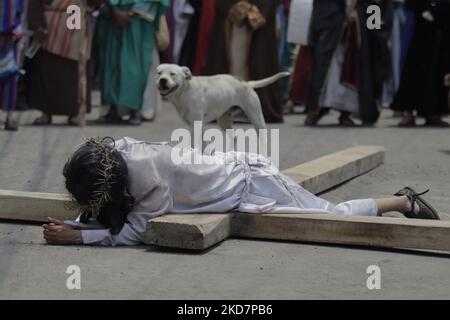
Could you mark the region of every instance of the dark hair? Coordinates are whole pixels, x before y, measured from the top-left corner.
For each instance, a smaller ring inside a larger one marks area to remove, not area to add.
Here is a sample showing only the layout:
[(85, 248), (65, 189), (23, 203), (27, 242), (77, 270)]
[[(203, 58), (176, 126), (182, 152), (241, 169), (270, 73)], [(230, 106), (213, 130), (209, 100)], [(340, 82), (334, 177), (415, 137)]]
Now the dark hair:
[[(102, 153), (96, 145), (87, 143), (80, 147), (65, 164), (63, 171), (66, 188), (73, 197), (77, 204), (82, 208), (87, 208), (90, 201), (94, 199), (95, 192), (98, 191), (98, 183), (102, 178), (102, 161), (103, 157)], [(106, 227), (110, 229), (111, 234), (118, 234), (127, 220), (127, 216), (134, 206), (134, 199), (130, 194), (128, 190), (128, 172), (127, 165), (124, 159), (116, 149), (112, 146), (108, 146), (110, 149), (108, 156), (114, 161), (114, 165), (111, 171), (111, 177), (108, 189), (108, 200), (99, 208), (97, 220)], [(86, 209), (82, 209), (80, 221), (86, 224), (93, 215), (93, 211)]]

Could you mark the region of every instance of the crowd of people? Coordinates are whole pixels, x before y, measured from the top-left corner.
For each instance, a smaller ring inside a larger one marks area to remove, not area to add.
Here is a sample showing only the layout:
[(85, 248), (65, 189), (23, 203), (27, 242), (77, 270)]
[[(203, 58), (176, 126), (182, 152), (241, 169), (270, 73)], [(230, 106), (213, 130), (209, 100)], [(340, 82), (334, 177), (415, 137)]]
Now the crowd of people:
[[(66, 116), (68, 125), (83, 126), (91, 109), (91, 93), (95, 87), (100, 89), (102, 104), (109, 108), (96, 122), (105, 123), (140, 125), (142, 121), (151, 121), (156, 118), (161, 99), (154, 79), (157, 66), (163, 62), (188, 66), (194, 75), (231, 74), (242, 80), (256, 80), (271, 76), (280, 71), (292, 71), (292, 77), (258, 90), (266, 123), (281, 123), (294, 105), (305, 105), (305, 125), (314, 126), (332, 109), (340, 111), (339, 126), (354, 126), (357, 118), (364, 126), (377, 123), (382, 108), (391, 108), (400, 119), (399, 126), (416, 126), (416, 117), (425, 117), (425, 125), (445, 127), (449, 124), (441, 119), (449, 112), (448, 88), (443, 80), (450, 72), (450, 0), (169, 0), (0, 0), (0, 108), (6, 111), (5, 130), (17, 130), (17, 125), (12, 114), (13, 109), (38, 109), (42, 114), (32, 122), (36, 125), (50, 125), (54, 116)], [(312, 2), (309, 24), (308, 40), (303, 43), (289, 42), (286, 34), (305, 31), (290, 21), (290, 13), (305, 9)], [(373, 4), (380, 9), (381, 28), (367, 28), (368, 8)], [(67, 22), (71, 4), (80, 8), (80, 28), (69, 28)]]

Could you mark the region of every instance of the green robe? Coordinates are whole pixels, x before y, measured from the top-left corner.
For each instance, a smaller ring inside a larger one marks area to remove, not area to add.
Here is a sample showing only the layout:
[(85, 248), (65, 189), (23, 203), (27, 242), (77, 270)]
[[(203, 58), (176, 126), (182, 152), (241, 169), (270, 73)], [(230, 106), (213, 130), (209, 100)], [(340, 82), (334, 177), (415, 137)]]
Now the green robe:
[[(151, 63), (155, 34), (159, 26), (159, 17), (164, 14), (169, 5), (169, 0), (109, 0), (105, 9), (99, 17), (97, 28), (97, 37), (101, 67), (101, 81), (102, 103), (135, 110), (142, 108), (143, 96)], [(137, 9), (143, 11), (155, 17), (153, 23), (136, 16), (126, 28), (120, 28), (115, 23), (111, 11), (113, 7), (125, 10)]]

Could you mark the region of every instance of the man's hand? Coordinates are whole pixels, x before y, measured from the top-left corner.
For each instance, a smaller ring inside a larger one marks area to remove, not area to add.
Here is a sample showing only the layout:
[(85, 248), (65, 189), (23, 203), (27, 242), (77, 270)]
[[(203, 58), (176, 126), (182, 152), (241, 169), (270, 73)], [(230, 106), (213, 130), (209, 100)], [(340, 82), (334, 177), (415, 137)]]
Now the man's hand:
[(81, 231), (75, 229), (59, 220), (48, 217), (48, 224), (43, 224), (43, 232), (44, 238), (48, 244), (57, 245), (82, 244), (82, 240)]
[(122, 28), (124, 28), (128, 26), (131, 22), (135, 14), (133, 13), (134, 12), (121, 10), (117, 8), (113, 8), (112, 11), (112, 12), (116, 25)]

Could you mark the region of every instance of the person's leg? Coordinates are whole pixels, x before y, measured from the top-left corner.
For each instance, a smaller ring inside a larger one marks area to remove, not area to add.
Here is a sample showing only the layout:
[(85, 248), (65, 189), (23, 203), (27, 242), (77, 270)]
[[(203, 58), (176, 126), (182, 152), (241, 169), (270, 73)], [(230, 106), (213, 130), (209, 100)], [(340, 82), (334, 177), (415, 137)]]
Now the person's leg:
[[(403, 214), (408, 218), (440, 220), (439, 216), (436, 210), (428, 203), (422, 197), (427, 191), (419, 193), (410, 187), (406, 187), (395, 193), (393, 197), (378, 199), (371, 198), (346, 201), (335, 205), (324, 199), (315, 195), (301, 187), (286, 175), (279, 173), (276, 179), (284, 185), (284, 189), (290, 191), (285, 196), (294, 200), (286, 206), (295, 206), (299, 208), (299, 212), (306, 211), (310, 213), (326, 213), (350, 216), (380, 216), (384, 213), (389, 212), (398, 212)], [(268, 197), (273, 196), (273, 188), (260, 188), (258, 192), (264, 197), (266, 192)], [(285, 200), (281, 201), (277, 201), (281, 206), (280, 211), (282, 211)]]
[(130, 115), (129, 124), (134, 125), (132, 126), (137, 126), (141, 125), (141, 110), (139, 109), (137, 110), (130, 110)]
[(6, 110), (7, 112), (5, 123), (5, 130), (10, 131), (18, 131), (18, 126), (17, 122), (12, 119), (12, 113), (14, 109), (16, 104), (17, 92), (17, 81), (15, 77), (10, 79), (3, 83), (0, 90), (2, 91), (0, 98), (0, 102)]
[(10, 131), (17, 131), (18, 129), (18, 125), (16, 121), (12, 119), (12, 112), (8, 110), (5, 123), (5, 130)]
[(319, 103), (323, 88), (332, 58), (339, 41), (345, 17), (345, 11), (336, 3), (323, 3), (319, 1), (314, 3), (312, 18), (311, 22), (310, 41), (313, 58), (313, 62), (311, 68), (311, 77), (309, 87), (309, 94), (307, 104), (307, 115), (305, 122), (305, 126), (315, 126), (325, 113), (320, 113), (321, 109)]
[(393, 197), (378, 199), (370, 199), (352, 200), (337, 204), (336, 206), (328, 206), (327, 210), (331, 210), (331, 213), (342, 215), (365, 216), (382, 216), (383, 213), (392, 212), (398, 212), (404, 214), (406, 218), (440, 220), (439, 216), (435, 209), (420, 196), (428, 192), (418, 193), (409, 187), (406, 187), (399, 191)]
[(410, 201), (409, 200), (406, 196), (402, 196), (398, 197), (397, 196), (393, 197), (380, 199), (375, 199), (378, 209), (378, 214), (380, 217), (383, 213), (390, 212), (396, 212), (403, 213), (408, 212), (412, 210), (412, 206)]

